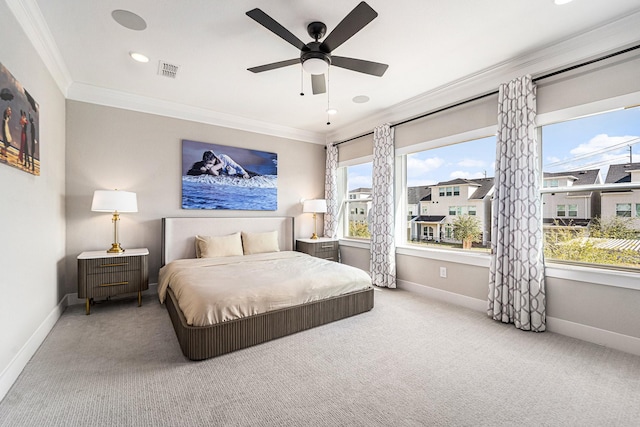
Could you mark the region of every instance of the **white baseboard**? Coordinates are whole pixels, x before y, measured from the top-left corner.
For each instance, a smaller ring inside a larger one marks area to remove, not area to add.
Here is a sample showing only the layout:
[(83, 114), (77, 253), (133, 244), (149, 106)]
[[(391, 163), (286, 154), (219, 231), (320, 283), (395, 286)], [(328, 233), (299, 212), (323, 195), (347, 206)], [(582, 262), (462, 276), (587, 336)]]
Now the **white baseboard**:
[(11, 361), (0, 375), (0, 400), (3, 399), (10, 389), (31, 358), (45, 339), (67, 306), (67, 295), (60, 302), (49, 314)]
[[(60, 302), (50, 313), (23, 346), (0, 375), (0, 401), (3, 399), (10, 389), (31, 358), (38, 349), (54, 326), (64, 311), (67, 306), (78, 304), (84, 304), (86, 300), (77, 298), (77, 293), (71, 293), (65, 295)], [(142, 294), (157, 293), (157, 283), (151, 283), (147, 291)]]
[[(546, 321), (547, 330), (556, 333), (625, 352), (640, 356), (640, 338), (626, 335), (602, 329), (557, 318), (547, 316)], [(431, 298), (445, 302), (483, 312), (487, 311), (487, 302), (483, 300), (478, 299), (411, 282), (398, 280), (397, 282), (398, 288), (402, 289)]]
[(485, 301), (459, 294), (407, 281), (399, 280), (397, 282), (398, 288), (419, 294), (430, 298), (479, 311), (486, 312), (487, 306), (487, 302)]
[(547, 330), (560, 334), (578, 339), (640, 356), (640, 338), (638, 338), (577, 323), (557, 318), (547, 317)]

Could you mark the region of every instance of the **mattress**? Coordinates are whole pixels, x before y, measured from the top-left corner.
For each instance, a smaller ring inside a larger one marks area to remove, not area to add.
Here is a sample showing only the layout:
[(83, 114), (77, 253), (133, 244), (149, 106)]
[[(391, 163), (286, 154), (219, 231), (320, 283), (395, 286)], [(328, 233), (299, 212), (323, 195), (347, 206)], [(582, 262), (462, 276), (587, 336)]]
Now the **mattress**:
[(193, 326), (208, 326), (295, 306), (372, 288), (371, 280), (367, 273), (357, 268), (313, 257), (303, 253), (290, 251), (283, 251), (250, 255), (176, 260), (161, 268), (159, 277), (158, 294), (161, 302), (165, 301), (168, 287), (172, 291), (188, 325)]

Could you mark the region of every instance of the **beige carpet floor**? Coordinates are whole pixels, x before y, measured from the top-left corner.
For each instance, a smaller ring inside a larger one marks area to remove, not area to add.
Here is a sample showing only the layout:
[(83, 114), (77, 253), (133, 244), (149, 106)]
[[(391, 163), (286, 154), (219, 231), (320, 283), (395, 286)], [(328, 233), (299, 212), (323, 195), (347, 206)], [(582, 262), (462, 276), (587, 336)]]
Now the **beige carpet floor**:
[(68, 308), (0, 405), (0, 426), (450, 426), (640, 426), (640, 357), (547, 332), (539, 334), (519, 331), (512, 326), (494, 322), (481, 313), (438, 302), (399, 289), (376, 292), (376, 307), (370, 312), (203, 362), (188, 361), (180, 352), (166, 309), (152, 296), (146, 297), (140, 309), (132, 298), (95, 305), (89, 317), (80, 305)]

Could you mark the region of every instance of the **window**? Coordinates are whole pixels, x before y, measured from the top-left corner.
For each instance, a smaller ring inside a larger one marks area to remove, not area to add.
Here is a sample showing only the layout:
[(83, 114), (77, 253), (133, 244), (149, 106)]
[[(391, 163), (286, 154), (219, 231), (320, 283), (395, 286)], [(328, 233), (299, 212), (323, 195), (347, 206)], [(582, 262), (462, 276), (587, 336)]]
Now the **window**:
[(368, 239), (370, 236), (368, 225), (371, 206), (372, 161), (343, 168), (342, 172), (346, 178), (346, 186), (347, 196), (343, 198), (345, 206), (341, 211), (350, 213), (342, 216), (341, 220), (343, 227), (343, 236), (347, 237)]
[[(410, 221), (406, 224), (407, 230), (407, 244), (424, 247), (436, 247), (444, 249), (462, 249), (462, 243), (455, 241), (452, 224), (454, 219), (464, 215), (472, 215), (478, 217), (482, 230), (480, 240), (485, 243), (486, 247), (474, 247), (472, 250), (489, 251), (488, 244), (490, 240), (490, 207), (493, 190), (493, 173), (495, 161), (495, 145), (496, 137), (488, 137), (407, 154), (406, 161), (407, 188), (415, 187), (415, 191), (407, 192), (413, 194), (426, 189), (428, 193), (421, 199), (428, 208), (428, 217)], [(416, 203), (408, 199), (406, 203)], [(448, 199), (455, 196), (458, 199)]]
[(631, 203), (617, 203), (616, 206), (616, 216), (621, 217), (631, 217)]
[(636, 217), (640, 218), (640, 203), (636, 203)]
[(566, 215), (565, 206), (566, 205), (559, 205), (557, 206), (556, 215), (559, 217), (563, 217)]
[[(545, 259), (549, 261), (578, 264), (587, 264), (595, 267), (640, 270), (640, 222), (633, 217), (632, 205), (636, 202), (636, 215), (640, 201), (640, 181), (633, 178), (633, 171), (640, 169), (640, 163), (634, 163), (631, 157), (633, 149), (640, 141), (640, 108), (636, 107), (613, 111), (548, 125), (542, 127), (543, 194), (544, 250)], [(551, 189), (559, 186), (567, 187), (570, 191), (556, 192)], [(616, 189), (620, 184), (624, 184), (626, 188)], [(553, 217), (567, 217), (564, 221)]]

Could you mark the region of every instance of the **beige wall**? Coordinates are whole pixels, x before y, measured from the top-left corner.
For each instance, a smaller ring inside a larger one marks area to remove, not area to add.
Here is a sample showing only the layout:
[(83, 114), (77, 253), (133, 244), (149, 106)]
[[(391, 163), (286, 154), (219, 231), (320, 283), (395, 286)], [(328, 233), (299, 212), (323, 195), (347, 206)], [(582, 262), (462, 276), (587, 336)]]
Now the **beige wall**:
[[(550, 277), (546, 278), (547, 305), (547, 317), (599, 329), (640, 339), (640, 294), (637, 290)], [(405, 282), (451, 293), (455, 296), (448, 301), (460, 301), (456, 296), (469, 297), (479, 301), (473, 307), (482, 307), (488, 296), (489, 271), (487, 267), (476, 266), (399, 254), (395, 256), (398, 282)], [(369, 271), (369, 249), (341, 246), (340, 253), (343, 262)], [(447, 278), (439, 277), (439, 267), (447, 267)], [(588, 335), (582, 339), (591, 339)]]
[[(19, 82), (26, 88), (39, 104), (39, 132), (41, 175), (35, 176), (15, 168), (0, 164), (0, 263), (0, 398), (21, 369), (18, 359), (31, 357), (22, 350), (55, 310), (64, 295), (65, 213), (64, 207), (65, 189), (65, 103), (64, 98), (44, 65), (3, 0), (0, 5), (0, 61)], [(30, 346), (35, 351), (40, 342)], [(5, 101), (0, 101), (3, 112)]]
[[(139, 213), (121, 214), (120, 229), (120, 242), (124, 248), (147, 247), (150, 252), (150, 282), (156, 282), (161, 258), (161, 218), (172, 216), (243, 216), (295, 216), (296, 236), (312, 235), (313, 221), (310, 214), (302, 214), (301, 198), (320, 198), (324, 196), (325, 146), (154, 115), (75, 101), (67, 101), (67, 149), (66, 153), (67, 187), (66, 209), (67, 213), (67, 247), (65, 264), (68, 274), (65, 293), (76, 293), (76, 256), (83, 251), (107, 249), (113, 240), (113, 228), (110, 214), (91, 212), (90, 208), (94, 189), (119, 189), (137, 192)], [(181, 205), (181, 189), (182, 139), (192, 140), (273, 152), (278, 154), (278, 211), (182, 210)], [(320, 231), (322, 224), (321, 217), (318, 221)]]

